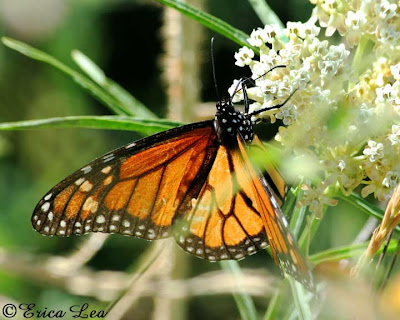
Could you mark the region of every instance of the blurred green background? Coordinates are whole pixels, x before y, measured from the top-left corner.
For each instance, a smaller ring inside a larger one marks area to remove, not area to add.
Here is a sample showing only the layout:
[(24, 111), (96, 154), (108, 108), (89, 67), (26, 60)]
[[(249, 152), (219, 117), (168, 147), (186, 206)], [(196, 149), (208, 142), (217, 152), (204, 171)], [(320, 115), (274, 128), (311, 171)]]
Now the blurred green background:
[[(69, 294), (63, 285), (44, 280), (29, 271), (29, 266), (50, 255), (65, 255), (77, 248), (82, 238), (49, 238), (41, 236), (32, 229), (30, 221), (32, 210), (46, 191), (70, 173), (101, 154), (139, 138), (138, 134), (131, 132), (78, 129), (49, 129), (47, 130), (8, 132), (0, 135), (0, 296), (20, 302), (34, 302), (43, 308), (54, 309), (67, 305), (86, 302), (99, 309), (103, 309), (109, 304), (90, 297)], [(160, 117), (174, 114), (174, 110), (167, 110), (168, 99), (163, 80), (163, 57), (165, 53), (165, 36), (161, 36), (165, 18), (162, 6), (150, 0), (69, 0), (1, 0), (0, 5), (0, 34), (23, 41), (48, 53), (70, 66), (77, 69), (70, 57), (71, 50), (78, 49), (91, 58), (113, 79)], [(0, 44), (0, 121), (4, 122), (72, 115), (99, 115), (110, 114), (109, 110), (89, 96), (84, 90), (54, 68), (28, 58)], [(235, 66), (233, 56), (239, 47), (229, 40), (214, 34), (199, 25), (200, 31), (200, 102), (214, 103), (216, 98), (213, 85), (210, 58), (210, 38), (216, 35), (215, 54), (218, 84), (224, 93), (234, 79), (247, 75), (246, 70)], [(95, 270), (126, 271), (150, 245), (147, 241), (112, 235), (88, 265)], [(348, 213), (349, 208), (342, 204), (334, 210), (346, 216), (346, 221), (330, 216), (329, 211), (319, 230), (318, 243), (311, 248), (319, 250), (352, 242), (366, 217)], [(247, 1), (242, 0), (197, 1), (205, 10), (247, 33), (262, 24)], [(234, 319), (239, 317), (233, 298), (229, 294), (189, 298), (182, 314), (193, 319)], [(267, 1), (282, 21), (307, 21), (313, 6), (306, 0), (276, 1)], [(185, 265), (184, 277), (194, 276), (210, 270), (220, 270), (219, 266), (179, 252)], [(273, 272), (277, 272), (270, 257), (263, 252), (239, 262), (242, 267), (265, 268), (267, 260)], [(147, 319), (151, 313), (151, 299), (143, 299), (134, 319)], [(256, 302), (264, 311), (268, 303), (266, 298), (257, 298)], [(342, 230), (338, 238), (335, 230)], [(273, 130), (265, 135), (273, 136)], [(204, 113), (196, 109), (194, 113)], [(192, 107), (201, 108), (201, 104)]]

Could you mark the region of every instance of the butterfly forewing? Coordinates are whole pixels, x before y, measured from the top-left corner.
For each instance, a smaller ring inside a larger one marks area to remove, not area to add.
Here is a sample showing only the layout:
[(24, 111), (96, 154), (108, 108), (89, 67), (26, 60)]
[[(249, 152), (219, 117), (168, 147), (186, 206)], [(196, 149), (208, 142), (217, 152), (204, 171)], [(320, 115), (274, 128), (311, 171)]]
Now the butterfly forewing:
[(313, 291), (314, 287), (312, 276), (310, 270), (293, 237), (288, 226), (287, 220), (284, 216), (276, 199), (273, 190), (264, 177), (256, 168), (250, 165), (250, 161), (247, 156), (246, 152), (246, 148), (240, 136), (238, 136), (238, 144), (240, 152), (240, 157), (238, 161), (242, 162), (252, 183), (251, 187), (255, 196), (255, 201), (257, 205), (259, 213), (263, 221), (264, 228), (265, 228), (272, 255), (276, 263), (281, 265), (286, 273), (291, 275), (309, 289)]
[(187, 193), (194, 177), (201, 171), (207, 171), (207, 161), (201, 160), (212, 158), (216, 151), (214, 130), (211, 122), (207, 121), (177, 128), (143, 139), (111, 152), (93, 161), (61, 182), (48, 192), (35, 208), (32, 218), (33, 227), (42, 234), (67, 236), (73, 234), (83, 234), (91, 231), (117, 233), (149, 239), (156, 239), (169, 236), (171, 226), (176, 210)]

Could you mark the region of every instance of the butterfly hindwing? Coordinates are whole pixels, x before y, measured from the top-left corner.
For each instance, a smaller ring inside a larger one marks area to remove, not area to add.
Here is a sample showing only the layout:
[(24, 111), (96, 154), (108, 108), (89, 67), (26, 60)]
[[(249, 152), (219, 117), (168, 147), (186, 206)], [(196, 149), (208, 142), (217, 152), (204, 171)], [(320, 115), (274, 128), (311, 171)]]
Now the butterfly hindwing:
[(170, 236), (170, 228), (177, 208), (189, 189), (194, 190), (195, 178), (199, 172), (209, 170), (204, 168), (215, 153), (215, 135), (211, 120), (169, 130), (127, 145), (96, 159), (61, 182), (48, 192), (37, 205), (32, 216), (32, 223), (35, 229), (45, 235), (58, 235), (65, 236), (90, 232), (120, 233), (126, 235), (135, 236), (151, 240)]
[(199, 257), (212, 261), (231, 259), (239, 260), (267, 246), (267, 240), (261, 217), (257, 210), (253, 190), (249, 186), (249, 181), (244, 175), (245, 169), (242, 162), (238, 161), (239, 151), (234, 149), (229, 149), (220, 144), (214, 162), (202, 187), (198, 197), (186, 197), (178, 210), (177, 219), (173, 233), (178, 244), (186, 251)]

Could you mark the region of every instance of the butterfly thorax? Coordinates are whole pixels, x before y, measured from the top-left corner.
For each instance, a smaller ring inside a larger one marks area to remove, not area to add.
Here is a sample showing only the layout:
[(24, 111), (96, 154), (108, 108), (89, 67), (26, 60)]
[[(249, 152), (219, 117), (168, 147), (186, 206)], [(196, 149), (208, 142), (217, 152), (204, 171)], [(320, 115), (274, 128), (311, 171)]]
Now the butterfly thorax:
[(232, 105), (231, 100), (221, 100), (216, 104), (217, 111), (215, 117), (214, 125), (216, 130), (219, 141), (221, 144), (231, 148), (237, 145), (236, 137), (239, 133), (246, 143), (250, 143), (253, 139), (254, 134), (253, 129), (253, 123), (250, 116), (242, 112), (235, 109)]

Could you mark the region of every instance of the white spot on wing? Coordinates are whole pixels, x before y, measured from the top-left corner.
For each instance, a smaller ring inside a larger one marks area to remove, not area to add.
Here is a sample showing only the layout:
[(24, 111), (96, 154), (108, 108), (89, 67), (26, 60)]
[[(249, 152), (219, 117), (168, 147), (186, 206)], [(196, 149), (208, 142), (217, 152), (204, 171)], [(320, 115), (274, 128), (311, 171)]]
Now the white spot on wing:
[(41, 207), (41, 210), (44, 212), (48, 211), (49, 207), (50, 209), (50, 204), (49, 202), (45, 202)]
[(101, 171), (102, 173), (107, 174), (111, 171), (111, 166), (108, 166), (104, 167)]
[(83, 184), (82, 183), (79, 189), (82, 192), (88, 192), (92, 189), (93, 185), (94, 184), (90, 183), (87, 179)]
[(133, 147), (137, 145), (136, 144), (134, 141), (133, 143), (131, 143), (125, 146), (125, 149), (128, 149)]
[(99, 215), (96, 219), (96, 222), (100, 224), (102, 224), (106, 221), (104, 216), (103, 215)]
[(52, 195), (52, 193), (47, 194), (44, 198), (45, 201), (46, 199), (46, 201), (50, 199)]
[(78, 187), (79, 186), (86, 180), (82, 177), (78, 179), (75, 181), (75, 183)]
[(80, 170), (85, 174), (89, 173), (92, 169), (93, 168), (89, 165), (88, 165), (84, 167)]
[(108, 154), (110, 155), (106, 155), (103, 159), (103, 162), (108, 162), (115, 158), (114, 154)]

